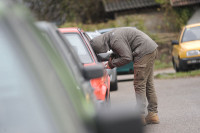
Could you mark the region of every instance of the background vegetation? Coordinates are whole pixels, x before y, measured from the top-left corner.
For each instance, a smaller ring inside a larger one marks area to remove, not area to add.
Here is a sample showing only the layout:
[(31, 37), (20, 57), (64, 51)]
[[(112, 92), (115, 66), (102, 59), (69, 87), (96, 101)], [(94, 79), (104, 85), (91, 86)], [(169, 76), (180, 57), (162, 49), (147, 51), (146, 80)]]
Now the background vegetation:
[(164, 10), (165, 24), (167, 28), (169, 28), (174, 31), (179, 31), (187, 22), (194, 12), (194, 8), (190, 6), (191, 7), (185, 7), (173, 8), (170, 4), (170, 0), (154, 0), (161, 5), (162, 10)]
[(109, 13), (109, 15), (105, 13), (103, 5), (102, 0), (24, 0), (24, 1), (29, 8), (33, 11), (36, 17), (40, 20), (45, 20), (49, 21), (54, 22), (58, 25), (60, 25), (64, 23), (64, 22), (85, 23), (95, 23), (104, 20), (104, 21), (107, 20), (108, 16), (110, 19), (111, 15)]
[[(64, 23), (68, 23), (64, 25), (67, 25), (72, 26), (76, 25), (80, 26), (79, 25), (83, 26), (83, 24), (97, 24), (97, 26), (92, 28), (88, 28), (86, 25), (87, 29), (85, 30), (93, 30), (97, 28), (115, 27), (122, 26), (132, 26), (130, 22), (135, 22), (135, 26), (142, 30), (144, 30), (143, 22), (141, 20), (137, 19), (133, 21), (129, 16), (124, 17), (125, 21), (119, 23), (124, 23), (122, 24), (117, 23), (119, 22), (108, 21), (114, 18), (114, 14), (112, 13), (106, 13), (104, 9), (102, 0), (24, 0), (24, 1), (29, 8), (33, 11), (36, 17), (40, 20), (45, 20), (53, 22), (57, 24), (57, 25), (61, 25)], [(194, 10), (191, 6), (189, 7), (173, 8), (170, 4), (170, 0), (154, 0), (161, 5), (160, 6), (160, 7), (163, 12), (165, 24), (164, 26), (159, 28), (161, 28), (170, 29), (174, 31), (179, 31), (182, 26), (186, 24), (187, 21), (191, 16)], [(102, 22), (108, 22), (107, 24), (103, 24)]]
[[(159, 57), (156, 63), (156, 69), (160, 69), (172, 66), (171, 59), (171, 40), (176, 40), (178, 36), (178, 33), (182, 27), (182, 26), (186, 24), (188, 20), (194, 12), (194, 8), (190, 7), (186, 7), (174, 8), (170, 5), (170, 0), (155, 0), (161, 5), (157, 9), (157, 14), (140, 14), (138, 13), (120, 16), (114, 17), (114, 13), (105, 13), (103, 5), (102, 0), (24, 0), (27, 6), (33, 11), (35, 15), (39, 20), (43, 20), (50, 21), (56, 23), (60, 27), (77, 27), (81, 28), (86, 31), (94, 31), (100, 29), (115, 27), (125, 27), (129, 26), (132, 27), (136, 27), (144, 32), (149, 35), (152, 39), (156, 41), (159, 46), (158, 48), (159, 52)], [(154, 16), (158, 15), (157, 18)]]

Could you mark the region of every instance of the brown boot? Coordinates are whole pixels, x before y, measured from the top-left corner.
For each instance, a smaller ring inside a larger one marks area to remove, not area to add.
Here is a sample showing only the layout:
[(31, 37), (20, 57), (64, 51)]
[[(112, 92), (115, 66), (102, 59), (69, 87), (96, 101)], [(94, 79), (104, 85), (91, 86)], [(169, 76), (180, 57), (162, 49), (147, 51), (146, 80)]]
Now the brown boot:
[(159, 119), (157, 113), (151, 112), (149, 112), (145, 119), (147, 124), (159, 124)]

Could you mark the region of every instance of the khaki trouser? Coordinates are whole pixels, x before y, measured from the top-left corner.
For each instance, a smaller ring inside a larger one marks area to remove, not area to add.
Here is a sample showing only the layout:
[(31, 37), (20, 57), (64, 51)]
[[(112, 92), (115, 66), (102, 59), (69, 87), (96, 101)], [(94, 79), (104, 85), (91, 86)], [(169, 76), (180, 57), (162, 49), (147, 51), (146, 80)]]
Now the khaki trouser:
[(153, 53), (149, 54), (148, 54), (144, 56), (136, 62), (134, 64), (134, 85), (136, 96), (137, 104), (140, 109), (141, 113), (145, 113), (146, 103), (146, 97), (148, 101), (148, 108), (147, 106), (148, 112), (153, 112), (157, 113), (157, 98), (154, 86), (154, 78), (153, 76), (154, 62), (157, 56), (157, 48)]

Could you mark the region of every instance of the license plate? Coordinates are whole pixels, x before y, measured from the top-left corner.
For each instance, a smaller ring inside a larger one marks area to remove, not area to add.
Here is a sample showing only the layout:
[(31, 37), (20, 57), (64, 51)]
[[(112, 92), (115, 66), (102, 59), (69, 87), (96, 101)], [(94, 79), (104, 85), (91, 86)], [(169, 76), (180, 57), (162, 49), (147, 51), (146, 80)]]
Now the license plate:
[(191, 60), (186, 62), (189, 64), (191, 64), (200, 63), (200, 60)]

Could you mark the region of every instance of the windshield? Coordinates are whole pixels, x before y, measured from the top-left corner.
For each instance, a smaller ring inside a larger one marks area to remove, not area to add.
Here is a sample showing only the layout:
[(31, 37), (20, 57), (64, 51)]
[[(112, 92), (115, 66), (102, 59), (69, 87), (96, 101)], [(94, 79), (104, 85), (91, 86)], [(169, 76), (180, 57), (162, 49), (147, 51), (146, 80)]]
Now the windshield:
[(182, 42), (192, 41), (196, 40), (200, 40), (200, 26), (196, 27), (188, 28), (186, 28), (183, 35)]
[(65, 38), (69, 41), (72, 46), (77, 53), (81, 61), (81, 63), (86, 64), (94, 62), (92, 60), (92, 58), (90, 54), (90, 53), (86, 47), (84, 43), (78, 34), (64, 34)]

